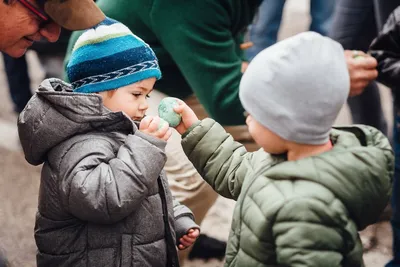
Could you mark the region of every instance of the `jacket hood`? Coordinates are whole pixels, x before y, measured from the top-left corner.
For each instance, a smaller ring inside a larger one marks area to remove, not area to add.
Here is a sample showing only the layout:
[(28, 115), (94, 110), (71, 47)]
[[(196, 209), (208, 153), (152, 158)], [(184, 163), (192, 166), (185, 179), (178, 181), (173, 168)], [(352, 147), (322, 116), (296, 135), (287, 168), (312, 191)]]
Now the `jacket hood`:
[(103, 106), (101, 97), (96, 94), (92, 94), (74, 93), (72, 87), (68, 84), (58, 79), (48, 79), (43, 81), (36, 92), (20, 115), (18, 122), (18, 131), (22, 147), (24, 151), (26, 160), (33, 165), (38, 165), (44, 162), (48, 151), (57, 145), (75, 135), (96, 131), (102, 131), (106, 132), (119, 131), (130, 133), (137, 130), (136, 124), (121, 112), (112, 112)]
[(306, 158), (296, 161), (286, 161), (271, 168), (265, 172), (266, 176), (272, 179), (288, 179), (292, 178), (312, 181), (321, 184), (330, 190), (336, 197), (342, 201), (360, 230), (371, 224), (376, 222), (389, 201), (391, 193), (394, 162), (393, 152), (387, 138), (380, 132), (372, 127), (362, 126), (356, 126), (332, 129), (331, 139), (334, 144), (333, 150), (316, 156)]

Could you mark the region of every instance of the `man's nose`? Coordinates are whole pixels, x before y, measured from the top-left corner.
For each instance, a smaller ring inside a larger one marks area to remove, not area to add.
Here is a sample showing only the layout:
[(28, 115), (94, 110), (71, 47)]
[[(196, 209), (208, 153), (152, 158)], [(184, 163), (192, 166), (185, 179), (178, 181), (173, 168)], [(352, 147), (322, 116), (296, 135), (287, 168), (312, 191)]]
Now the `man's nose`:
[(39, 31), (41, 35), (45, 38), (50, 42), (56, 42), (59, 38), (61, 30), (61, 27), (55, 23), (53, 22), (50, 23), (46, 25)]

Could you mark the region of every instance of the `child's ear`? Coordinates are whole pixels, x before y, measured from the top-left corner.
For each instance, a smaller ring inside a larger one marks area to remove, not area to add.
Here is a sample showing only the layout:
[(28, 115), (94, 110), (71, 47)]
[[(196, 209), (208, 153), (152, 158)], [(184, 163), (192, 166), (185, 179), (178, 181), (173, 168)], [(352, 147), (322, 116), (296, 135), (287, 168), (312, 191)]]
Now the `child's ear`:
[(115, 88), (114, 90), (110, 90), (99, 92), (96, 93), (99, 94), (103, 99), (106, 98), (108, 99), (112, 97), (114, 94), (116, 90)]
[(116, 89), (112, 89), (114, 90), (109, 90), (107, 91), (107, 95), (109, 98), (113, 97), (113, 96), (116, 91)]

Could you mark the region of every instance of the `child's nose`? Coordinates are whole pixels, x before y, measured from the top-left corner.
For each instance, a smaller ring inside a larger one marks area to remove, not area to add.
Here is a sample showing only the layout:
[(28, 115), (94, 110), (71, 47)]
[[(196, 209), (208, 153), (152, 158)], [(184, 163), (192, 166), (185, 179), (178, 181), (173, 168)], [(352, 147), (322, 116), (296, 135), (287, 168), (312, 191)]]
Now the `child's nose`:
[(148, 101), (145, 101), (141, 103), (140, 108), (142, 110), (147, 110), (149, 106), (147, 102)]

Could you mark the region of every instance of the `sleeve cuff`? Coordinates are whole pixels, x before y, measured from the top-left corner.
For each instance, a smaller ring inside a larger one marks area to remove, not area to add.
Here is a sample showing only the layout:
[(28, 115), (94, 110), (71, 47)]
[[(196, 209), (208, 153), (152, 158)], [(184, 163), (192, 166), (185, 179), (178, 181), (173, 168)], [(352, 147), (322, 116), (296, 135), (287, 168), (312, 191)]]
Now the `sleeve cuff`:
[(200, 231), (200, 227), (189, 217), (191, 216), (181, 216), (183, 217), (179, 217), (175, 222), (176, 242), (177, 247), (180, 243), (179, 244), (179, 239), (186, 234), (187, 234), (190, 229), (199, 229)]
[(197, 121), (196, 123), (192, 124), (192, 126), (187, 129), (185, 133), (183, 133), (182, 138), (182, 139), (186, 137), (191, 131), (201, 123), (201, 120)]

